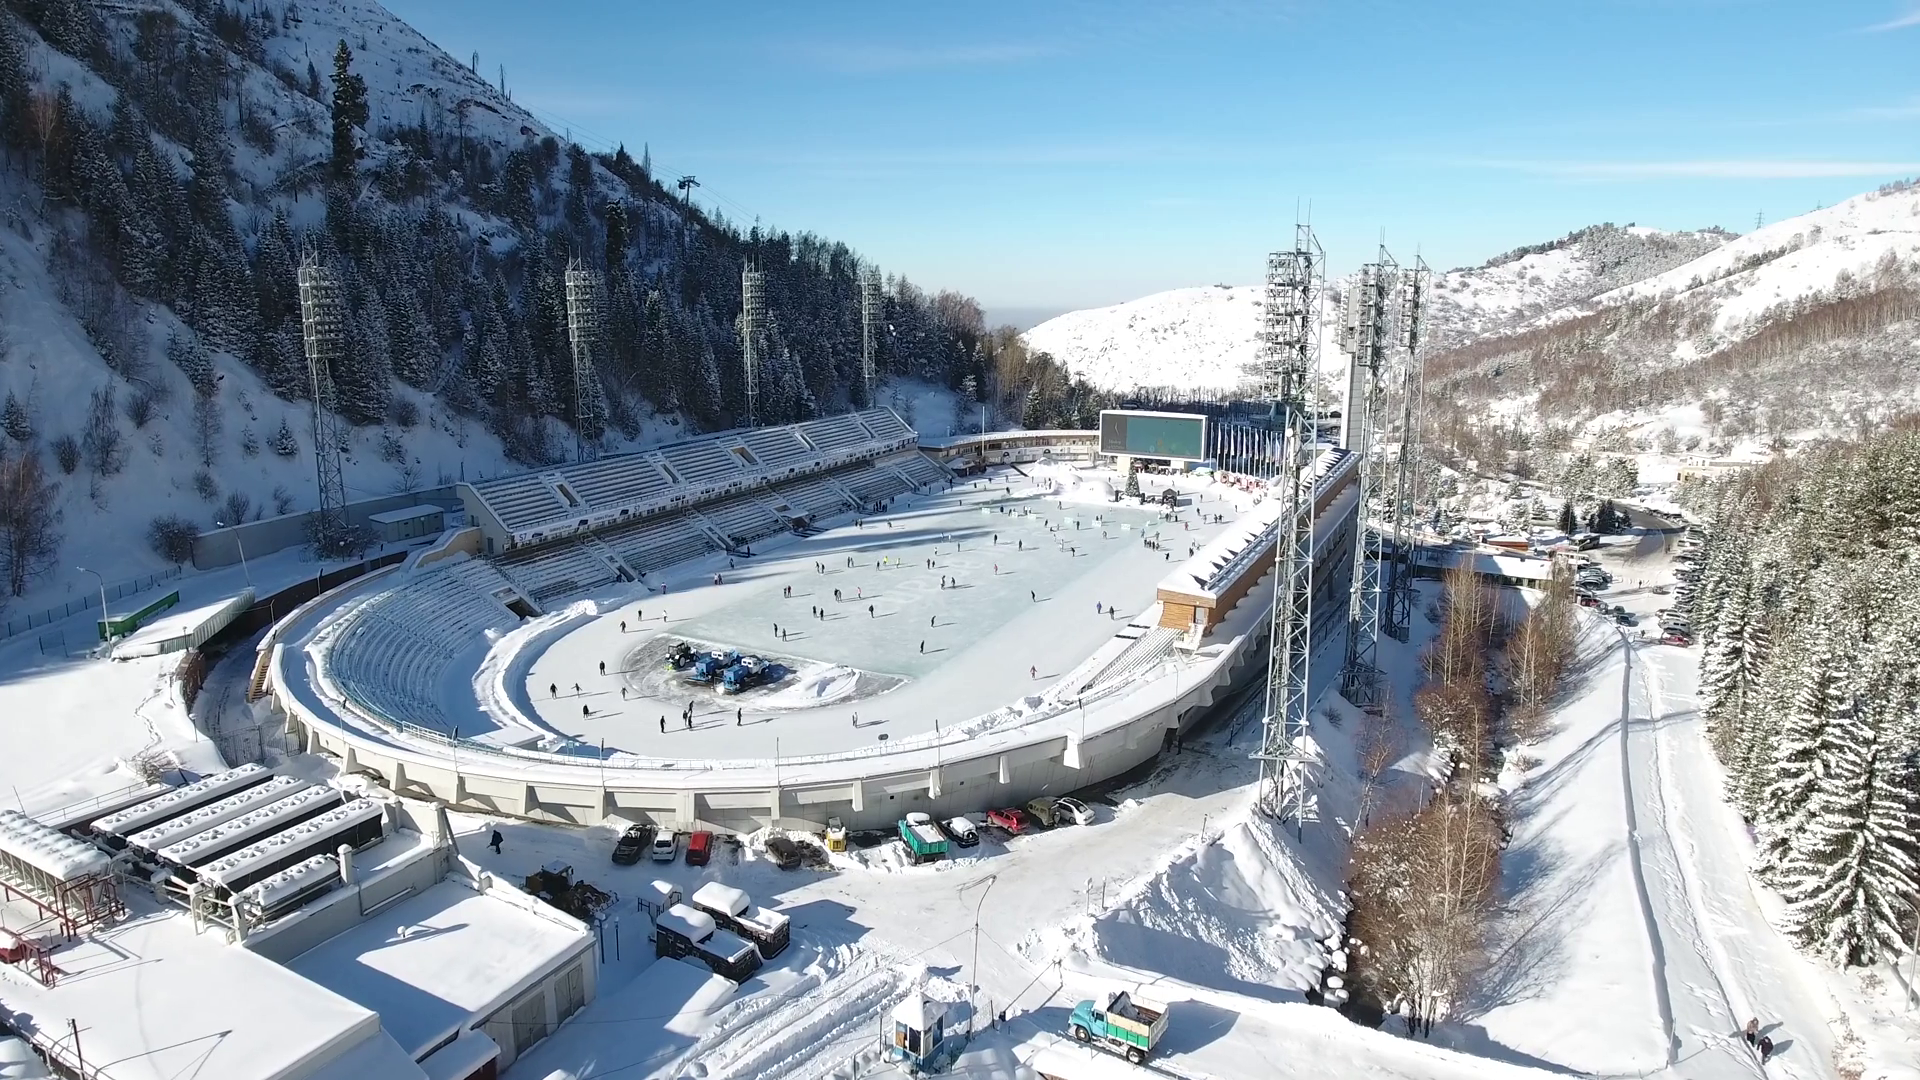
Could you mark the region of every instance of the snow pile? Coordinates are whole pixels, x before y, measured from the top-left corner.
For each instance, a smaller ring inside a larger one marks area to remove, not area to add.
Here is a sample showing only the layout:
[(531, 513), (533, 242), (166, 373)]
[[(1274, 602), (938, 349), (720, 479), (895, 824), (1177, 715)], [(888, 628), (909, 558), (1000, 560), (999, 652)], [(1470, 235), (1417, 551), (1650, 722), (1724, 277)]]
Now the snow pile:
[(1119, 901), (1085, 927), (1082, 945), (1096, 959), (1116, 966), (1157, 972), (1198, 985), (1268, 997), (1273, 989), (1300, 990), (1317, 986), (1341, 931), (1341, 903), (1308, 873), (1276, 822), (1252, 812), (1250, 805), (1215, 832), (1191, 842), (1161, 871), (1134, 884)]
[(853, 693), (859, 686), (860, 672), (852, 667), (837, 664), (804, 671), (794, 683), (760, 699), (755, 705), (756, 709), (810, 708), (841, 699)]

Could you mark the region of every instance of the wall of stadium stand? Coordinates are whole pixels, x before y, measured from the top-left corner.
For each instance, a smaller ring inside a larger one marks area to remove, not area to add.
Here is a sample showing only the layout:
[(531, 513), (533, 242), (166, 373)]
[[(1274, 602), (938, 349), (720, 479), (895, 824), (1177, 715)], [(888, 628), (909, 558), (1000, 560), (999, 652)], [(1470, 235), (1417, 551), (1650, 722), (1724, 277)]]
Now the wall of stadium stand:
[[(266, 518), (202, 533), (195, 540), (191, 561), (197, 570), (206, 570), (240, 564), (243, 551), (250, 559), (309, 542), (308, 530), (313, 511)], [(457, 487), (448, 485), (349, 502), (346, 511), (349, 524), (369, 525), (373, 515), (429, 503), (452, 509), (460, 507)]]
[[(948, 815), (1022, 803), (1041, 794), (1063, 794), (1125, 773), (1160, 753), (1173, 731), (1266, 670), (1271, 556), (1253, 562), (1247, 572), (1262, 580), (1210, 636), (1220, 650), (1182, 676), (1150, 678), (1125, 691), (1129, 718), (1080, 740), (1063, 734), (981, 752), (977, 744), (995, 742), (990, 736), (944, 744), (936, 766), (921, 767), (927, 750), (903, 744), (888, 752), (850, 751), (829, 761), (784, 759), (789, 766), (805, 765), (806, 782), (769, 783), (770, 761), (743, 776), (740, 762), (636, 768), (555, 754), (485, 749), (465, 740), (457, 747), (429, 731), (380, 738), (307, 706), (284, 689), (282, 673), (303, 659), (271, 638), (262, 659), (273, 674), (260, 705), (285, 716), (291, 743), (333, 757), (345, 771), (373, 771), (395, 792), (475, 811), (565, 824), (594, 825), (610, 814), (682, 830), (752, 831), (769, 825), (819, 830), (834, 816), (853, 828), (888, 828), (909, 810)], [(1339, 576), (1351, 552), (1352, 484), (1338, 484), (1349, 491), (1317, 525), (1316, 577)], [(1316, 619), (1316, 644), (1342, 622)], [(393, 727), (369, 716), (358, 721), (375, 729)], [(910, 769), (894, 763), (910, 753), (918, 759)], [(325, 596), (306, 609), (316, 612), (328, 606)]]

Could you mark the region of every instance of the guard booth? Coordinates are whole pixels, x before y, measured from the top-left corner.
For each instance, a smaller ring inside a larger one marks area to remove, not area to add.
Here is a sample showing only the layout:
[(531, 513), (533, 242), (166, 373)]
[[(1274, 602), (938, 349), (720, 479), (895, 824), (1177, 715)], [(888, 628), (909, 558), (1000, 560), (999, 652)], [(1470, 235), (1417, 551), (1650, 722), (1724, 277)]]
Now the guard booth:
[(895, 1006), (890, 1017), (890, 1030), (886, 1051), (890, 1060), (901, 1062), (911, 1073), (936, 1073), (945, 1069), (960, 1053), (966, 1040), (959, 1034), (949, 1035), (947, 1028), (947, 1004), (927, 997), (923, 990), (916, 990)]
[(97, 622), (99, 640), (103, 641), (126, 636), (138, 629), (152, 616), (177, 605), (180, 597), (177, 589), (159, 597), (137, 609), (124, 609), (120, 612), (103, 612), (103, 618)]

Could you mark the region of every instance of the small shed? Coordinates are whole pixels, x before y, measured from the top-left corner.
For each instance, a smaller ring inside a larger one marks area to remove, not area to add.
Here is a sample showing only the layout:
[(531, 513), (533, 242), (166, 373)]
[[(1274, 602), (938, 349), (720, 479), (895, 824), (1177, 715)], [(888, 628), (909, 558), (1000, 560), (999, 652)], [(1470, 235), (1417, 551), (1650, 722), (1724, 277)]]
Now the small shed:
[(368, 519), (382, 542), (390, 543), (440, 534), (444, 527), (445, 509), (431, 504), (418, 504), (413, 506), (372, 514)]
[(923, 990), (917, 989), (897, 1004), (890, 1015), (890, 1034), (887, 1052), (891, 1059), (904, 1062), (917, 1071), (936, 1072), (962, 1048), (963, 1039), (946, 1036), (947, 1004), (926, 996)]
[(638, 903), (639, 910), (646, 912), (650, 918), (657, 920), (660, 915), (682, 901), (681, 890), (669, 882), (656, 879), (639, 890)]

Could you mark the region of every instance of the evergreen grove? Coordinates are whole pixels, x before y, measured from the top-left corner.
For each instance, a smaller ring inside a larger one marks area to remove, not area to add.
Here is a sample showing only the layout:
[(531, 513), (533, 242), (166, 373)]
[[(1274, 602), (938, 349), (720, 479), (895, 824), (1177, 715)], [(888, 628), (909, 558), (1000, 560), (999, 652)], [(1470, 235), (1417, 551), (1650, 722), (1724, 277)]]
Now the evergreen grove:
[[(0, 13), (0, 163), (43, 193), (48, 215), (67, 239), (67, 273), (89, 279), (91, 303), (74, 313), (110, 367), (136, 381), (148, 362), (133, 326), (144, 304), (169, 306), (207, 347), (251, 365), (278, 396), (295, 401), (309, 394), (294, 275), (302, 251), (313, 250), (340, 273), (352, 314), (348, 357), (333, 370), (343, 414), (357, 426), (391, 421), (396, 379), (482, 420), (523, 463), (550, 461), (572, 444), (557, 431), (565, 423), (635, 438), (649, 412), (676, 413), (703, 427), (729, 425), (744, 413), (738, 319), (742, 262), (752, 257), (766, 274), (771, 323), (758, 420), (779, 423), (861, 405), (859, 279), (876, 271), (845, 245), (805, 233), (744, 231), (677, 198), (623, 148), (600, 156), (536, 131), (512, 145), (476, 137), (453, 107), (428, 96), (410, 122), (367, 132), (369, 90), (347, 41), (312, 43), (332, 72), (289, 70), (263, 43), (301, 30), (295, 4), (200, 1), (135, 13), (74, 0), (7, 0)], [(1012, 332), (987, 330), (977, 303), (953, 293), (929, 295), (901, 277), (886, 280), (878, 370), (955, 389), (969, 417), (984, 402), (1003, 420), (1038, 426), (1086, 426), (1102, 403), (1045, 356), (1028, 356)], [(605, 341), (595, 352), (597, 386), (580, 388), (591, 415), (575, 416), (562, 270), (575, 257), (602, 275)], [(42, 46), (71, 56), (115, 91), (109, 115), (97, 115), (62, 87), (36, 84), (31, 56)], [(265, 186), (234, 162), (272, 156), (288, 140), (306, 140), (325, 157), (318, 167), (285, 170)], [(256, 82), (293, 93), (296, 117), (276, 124)], [(299, 230), (288, 211), (300, 199), (323, 201), (323, 223)]]
[(1702, 635), (1701, 703), (1714, 749), (1728, 770), (1728, 795), (1757, 831), (1762, 853), (1758, 871), (1788, 902), (1788, 929), (1803, 945), (1845, 965), (1867, 965), (1914, 947), (1920, 871), (1920, 431), (1903, 429), (1862, 443), (1827, 443), (1715, 485), (1701, 495), (1710, 524), (1697, 585), (1681, 595)]

